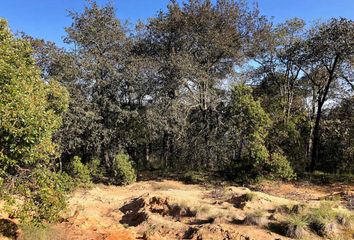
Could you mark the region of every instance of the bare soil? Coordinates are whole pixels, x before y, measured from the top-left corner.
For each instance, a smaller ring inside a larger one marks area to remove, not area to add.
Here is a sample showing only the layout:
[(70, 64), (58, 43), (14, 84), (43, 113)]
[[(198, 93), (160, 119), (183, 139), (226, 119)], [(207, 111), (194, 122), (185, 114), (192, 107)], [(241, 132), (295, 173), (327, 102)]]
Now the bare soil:
[[(95, 185), (89, 189), (81, 189), (76, 191), (70, 196), (68, 211), (63, 214), (63, 221), (50, 227), (49, 240), (131, 240), (136, 239), (157, 240), (166, 239), (225, 240), (229, 239), (242, 240), (260, 240), (291, 239), (284, 236), (281, 230), (277, 229), (278, 216), (276, 210), (285, 205), (305, 204), (316, 205), (321, 200), (333, 196), (339, 196), (344, 207), (348, 198), (354, 195), (354, 186), (347, 185), (325, 186), (316, 186), (308, 184), (297, 184), (266, 181), (258, 185), (247, 188), (220, 184), (207, 186), (201, 185), (188, 185), (178, 181), (169, 180), (153, 181), (142, 181), (123, 187), (100, 185)], [(345, 233), (338, 232), (338, 236), (342, 236), (351, 239), (354, 233)], [(309, 233), (306, 239), (323, 239), (313, 233)], [(273, 224), (274, 228), (265, 227)]]

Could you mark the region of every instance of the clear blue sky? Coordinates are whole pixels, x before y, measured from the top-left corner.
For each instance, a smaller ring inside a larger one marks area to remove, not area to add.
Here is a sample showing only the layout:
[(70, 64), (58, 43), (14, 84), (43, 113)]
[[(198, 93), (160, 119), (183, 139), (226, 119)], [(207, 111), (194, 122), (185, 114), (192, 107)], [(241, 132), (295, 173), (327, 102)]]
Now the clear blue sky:
[[(0, 9), (0, 16), (8, 20), (13, 31), (22, 31), (32, 36), (56, 42), (58, 45), (62, 46), (62, 38), (65, 34), (64, 27), (69, 26), (72, 20), (68, 17), (67, 10), (74, 10), (80, 12), (85, 4), (84, 0), (1, 0)], [(295, 17), (299, 17), (310, 23), (318, 19), (323, 20), (338, 16), (354, 19), (354, 0), (259, 0), (258, 2), (262, 14), (269, 16), (274, 16), (274, 22), (281, 22), (289, 18)], [(117, 8), (117, 16), (123, 20), (129, 19), (132, 23), (138, 19), (145, 20), (149, 17), (154, 16), (158, 10), (165, 8), (169, 0), (111, 0)], [(97, 0), (100, 5), (104, 4), (108, 0)], [(250, 3), (255, 1), (250, 0)]]

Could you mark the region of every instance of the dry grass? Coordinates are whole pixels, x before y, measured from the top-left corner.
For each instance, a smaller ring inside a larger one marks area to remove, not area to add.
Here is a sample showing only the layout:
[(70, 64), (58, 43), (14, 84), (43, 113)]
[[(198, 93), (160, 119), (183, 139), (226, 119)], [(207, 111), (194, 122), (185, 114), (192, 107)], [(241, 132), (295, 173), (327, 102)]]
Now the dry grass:
[(21, 230), (21, 234), (18, 239), (19, 240), (51, 240), (66, 239), (66, 238), (65, 234), (54, 229), (47, 225), (35, 226), (36, 225), (26, 224), (21, 224), (20, 226)]
[(288, 216), (286, 223), (286, 235), (289, 237), (293, 238), (300, 239), (304, 238), (307, 234), (308, 222), (308, 218), (307, 220), (306, 216), (299, 214), (295, 214)]
[(306, 234), (307, 229), (311, 229), (315, 233), (320, 236), (330, 238), (338, 235), (338, 228), (341, 227), (345, 231), (353, 227), (354, 218), (352, 213), (344, 209), (339, 208), (338, 209), (339, 205), (338, 201), (321, 201), (317, 207), (309, 208), (303, 205), (298, 204), (291, 206), (285, 205), (279, 206), (276, 210), (276, 212), (280, 212), (281, 214), (285, 214), (285, 219), (286, 235), (293, 238), (303, 238)]
[(265, 217), (265, 212), (261, 210), (257, 210), (257, 211), (247, 214), (244, 220), (244, 222), (246, 225), (250, 225), (265, 226), (267, 223), (268, 222), (266, 216)]
[(354, 227), (354, 214), (346, 210), (339, 210), (338, 212), (337, 210), (336, 216), (337, 222), (342, 226), (348, 229), (353, 229)]
[(329, 236), (334, 235), (337, 229), (336, 224), (336, 213), (333, 209), (335, 205), (335, 203), (330, 201), (324, 201), (322, 202), (321, 202), (318, 208), (314, 208), (309, 211), (307, 215), (309, 219), (310, 225), (311, 228), (320, 236)]
[(249, 202), (254, 200), (258, 199), (258, 198), (257, 194), (253, 192), (248, 192), (250, 193), (247, 193), (243, 196), (245, 196), (245, 200)]
[(155, 182), (151, 184), (151, 187), (153, 191), (166, 191), (171, 190), (178, 189), (182, 188), (179, 185), (174, 182), (166, 181), (162, 181), (164, 182)]

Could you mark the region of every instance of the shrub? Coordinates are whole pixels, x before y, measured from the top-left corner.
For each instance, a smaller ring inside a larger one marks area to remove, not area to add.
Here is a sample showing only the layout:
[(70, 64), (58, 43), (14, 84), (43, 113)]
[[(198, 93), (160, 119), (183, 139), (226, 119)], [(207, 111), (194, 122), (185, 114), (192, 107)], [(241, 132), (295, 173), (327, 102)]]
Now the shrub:
[(202, 182), (206, 181), (205, 180), (205, 179), (200, 172), (194, 171), (187, 171), (183, 173), (181, 177), (181, 180), (187, 184), (194, 184)]
[[(68, 106), (68, 92), (59, 83), (55, 83), (51, 81), (47, 84), (43, 81), (32, 56), (32, 50), (30, 45), (26, 40), (15, 38), (9, 29), (6, 21), (0, 18), (0, 54), (1, 58), (0, 67), (0, 159), (0, 172), (4, 172), (10, 174), (15, 171), (17, 166), (28, 169), (35, 166), (39, 162), (49, 163), (50, 159), (58, 154), (58, 147), (52, 140), (53, 133), (59, 128), (62, 120), (61, 116)], [(55, 93), (55, 97), (51, 99), (52, 93)]]
[(65, 192), (70, 186), (60, 174), (52, 172), (49, 168), (52, 159), (59, 156), (58, 146), (52, 141), (53, 135), (59, 128), (62, 122), (62, 115), (68, 107), (69, 94), (58, 82), (50, 81), (46, 83), (43, 79), (33, 57), (30, 43), (22, 39), (17, 38), (11, 33), (5, 20), (0, 19), (0, 134), (0, 176), (2, 184), (0, 194), (10, 204), (16, 201), (20, 203), (17, 214), (23, 221), (30, 221), (36, 224), (45, 220), (51, 222), (57, 219), (61, 210), (65, 208), (66, 204)]
[(103, 167), (101, 165), (101, 161), (97, 158), (95, 158), (91, 160), (86, 165), (89, 170), (90, 174), (91, 177), (93, 181), (99, 181), (103, 179), (105, 175), (105, 171)]
[(58, 221), (60, 212), (65, 209), (67, 204), (66, 199), (67, 201), (66, 195), (69, 190), (71, 190), (73, 185), (72, 180), (68, 175), (53, 172), (47, 168), (39, 167), (32, 171), (29, 175), (17, 182), (17, 192), (20, 193), (23, 198), (24, 202), (16, 213), (16, 217), (20, 218), (23, 223), (30, 223), (36, 225), (40, 225), (43, 221), (51, 222)]
[(293, 179), (295, 176), (295, 174), (289, 162), (285, 156), (282, 153), (278, 152), (273, 152), (270, 157), (269, 161), (268, 162), (268, 166), (271, 177), (272, 178), (278, 179), (289, 180)]
[(81, 185), (86, 185), (90, 183), (91, 183), (91, 179), (90, 172), (89, 168), (81, 162), (81, 158), (77, 156), (73, 157), (67, 167), (66, 166), (67, 171), (72, 178), (76, 181), (78, 186)]
[(340, 182), (342, 183), (351, 184), (354, 182), (354, 175), (352, 174), (336, 174), (326, 173), (319, 171), (315, 171), (312, 173), (308, 173), (304, 175), (304, 178), (306, 178), (310, 181), (316, 184), (328, 184)]
[(115, 182), (119, 184), (126, 185), (130, 184), (136, 181), (136, 173), (130, 160), (128, 155), (123, 153), (119, 153), (115, 158), (113, 164), (112, 170), (114, 179)]

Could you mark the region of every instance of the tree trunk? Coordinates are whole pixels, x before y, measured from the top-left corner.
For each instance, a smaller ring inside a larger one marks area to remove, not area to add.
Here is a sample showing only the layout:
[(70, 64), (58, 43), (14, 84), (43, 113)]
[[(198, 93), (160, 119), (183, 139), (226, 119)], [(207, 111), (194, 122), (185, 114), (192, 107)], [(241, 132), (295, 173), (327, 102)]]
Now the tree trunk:
[(167, 147), (167, 134), (165, 131), (163, 135), (162, 148), (161, 155), (160, 157), (162, 161), (164, 169), (165, 168), (167, 167), (167, 165), (166, 153)]
[(319, 90), (318, 101), (317, 99), (318, 104), (316, 118), (313, 133), (312, 151), (310, 167), (310, 171), (313, 172), (315, 169), (316, 165), (318, 162), (318, 157), (320, 138), (320, 122), (321, 118), (322, 108), (327, 98), (328, 93), (330, 88), (330, 86), (334, 79), (334, 75), (335, 71), (339, 58), (339, 56), (336, 56), (333, 63), (331, 69), (327, 68), (329, 76), (323, 91), (321, 95)]
[(316, 116), (315, 124), (313, 130), (312, 150), (311, 157), (310, 170), (312, 173), (315, 169), (316, 164), (318, 161), (319, 141), (320, 137), (320, 121), (321, 117), (322, 105), (319, 103)]
[[(306, 153), (308, 161), (309, 162), (311, 163), (312, 156), (313, 142), (314, 124), (314, 120), (316, 113), (316, 92), (314, 87), (312, 87), (312, 105), (310, 114), (309, 118), (310, 122), (310, 131), (308, 140), (307, 151)], [(306, 169), (309, 170), (311, 169)]]
[(150, 142), (149, 144), (145, 143), (145, 153), (144, 162), (144, 166), (143, 166), (144, 168), (149, 170), (150, 165), (149, 167), (150, 153)]

